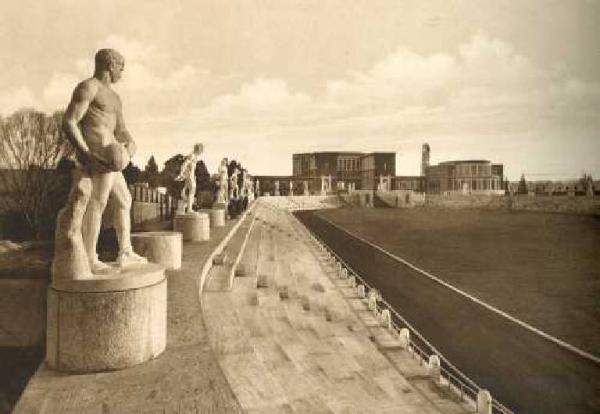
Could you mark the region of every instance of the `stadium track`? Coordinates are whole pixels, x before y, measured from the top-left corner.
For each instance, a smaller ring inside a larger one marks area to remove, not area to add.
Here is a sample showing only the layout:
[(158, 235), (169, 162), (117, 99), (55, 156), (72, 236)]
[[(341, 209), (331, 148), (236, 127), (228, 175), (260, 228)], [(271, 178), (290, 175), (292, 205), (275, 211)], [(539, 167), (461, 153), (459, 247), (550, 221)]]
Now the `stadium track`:
[(432, 343), (449, 360), (482, 387), (489, 389), (494, 397), (518, 413), (592, 414), (600, 412), (600, 365), (562, 347), (476, 303), (427, 277), (386, 254), (382, 251), (354, 237), (333, 225), (313, 211), (302, 211), (294, 213), (310, 230), (325, 242), (370, 284), (379, 290), (390, 305)]

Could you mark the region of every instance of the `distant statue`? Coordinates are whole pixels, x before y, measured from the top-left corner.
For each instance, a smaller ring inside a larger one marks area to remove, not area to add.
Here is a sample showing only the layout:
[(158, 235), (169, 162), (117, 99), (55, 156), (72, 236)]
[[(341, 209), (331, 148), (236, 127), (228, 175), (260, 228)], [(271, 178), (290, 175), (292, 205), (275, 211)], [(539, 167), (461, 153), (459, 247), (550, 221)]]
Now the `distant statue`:
[(226, 204), (228, 200), (228, 162), (227, 158), (223, 158), (220, 165), (219, 170), (219, 188), (217, 196), (217, 204)]
[(293, 188), (293, 183), (291, 180), (289, 183), (289, 195), (292, 196), (294, 195)]
[(255, 186), (255, 193), (257, 197), (260, 196), (260, 183), (259, 179), (256, 179)]
[(332, 183), (332, 179), (331, 175), (327, 176), (322, 176), (321, 179), (321, 191), (322, 195), (324, 195), (331, 191)]
[(586, 194), (587, 197), (593, 197), (594, 195), (594, 189), (592, 176), (588, 174), (587, 173), (584, 177), (584, 181)]
[(229, 199), (232, 200), (237, 200), (239, 196), (239, 188), (238, 183), (239, 169), (236, 168), (229, 179)]
[(274, 184), (274, 194), (275, 196), (279, 196), (280, 194), (280, 187), (278, 179)]
[(99, 261), (96, 250), (102, 217), (108, 202), (110, 218), (115, 227), (119, 246), (117, 262), (120, 267), (138, 263), (147, 263), (146, 259), (133, 252), (130, 237), (130, 213), (132, 198), (122, 173), (136, 150), (135, 142), (125, 126), (120, 98), (110, 85), (120, 80), (124, 65), (124, 57), (114, 49), (100, 49), (95, 56), (95, 69), (93, 77), (85, 80), (76, 87), (63, 118), (63, 129), (66, 136), (75, 148), (78, 162), (73, 174), (72, 186), (67, 203), (58, 216), (55, 237), (55, 252), (52, 268), (53, 281), (60, 279), (93, 279), (95, 274), (106, 273), (112, 270), (111, 266)]
[(255, 198), (254, 187), (254, 183), (252, 179), (248, 175), (247, 182), (248, 200), (252, 202)]
[(187, 156), (186, 157), (181, 167), (179, 175), (174, 179), (177, 181), (184, 181), (184, 186), (181, 192), (181, 198), (185, 203), (185, 213), (193, 213), (193, 205), (196, 193), (196, 181), (195, 174), (196, 164), (201, 160), (199, 158), (203, 151), (203, 145), (200, 143), (194, 145), (192, 153)]
[(247, 189), (247, 172), (244, 168), (240, 171), (241, 177), (241, 187), (239, 190), (239, 195), (242, 199), (243, 198), (247, 196), (248, 187)]
[(305, 196), (308, 195), (309, 195), (308, 181), (303, 181), (303, 192)]

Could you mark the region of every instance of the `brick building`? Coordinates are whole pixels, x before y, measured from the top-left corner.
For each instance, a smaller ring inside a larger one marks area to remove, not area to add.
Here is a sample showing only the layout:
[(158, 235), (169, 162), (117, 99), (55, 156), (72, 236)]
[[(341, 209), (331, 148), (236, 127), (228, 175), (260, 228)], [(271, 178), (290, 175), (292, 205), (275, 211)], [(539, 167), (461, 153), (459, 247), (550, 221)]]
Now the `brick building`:
[(394, 177), (395, 173), (396, 154), (392, 152), (375, 152), (371, 153), (353, 152), (314, 152), (312, 153), (293, 154), (293, 180), (308, 180), (311, 184), (311, 191), (320, 191), (320, 185), (316, 189), (314, 183), (320, 183), (319, 178), (331, 176), (335, 188), (344, 189), (351, 185), (358, 189), (376, 189), (380, 176), (389, 176)]

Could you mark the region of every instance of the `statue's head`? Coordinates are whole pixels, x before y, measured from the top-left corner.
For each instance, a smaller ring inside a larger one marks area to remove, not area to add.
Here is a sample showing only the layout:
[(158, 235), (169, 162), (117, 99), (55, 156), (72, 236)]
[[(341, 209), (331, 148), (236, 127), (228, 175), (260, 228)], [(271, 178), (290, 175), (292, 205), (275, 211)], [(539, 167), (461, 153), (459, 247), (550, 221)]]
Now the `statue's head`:
[(203, 151), (203, 144), (199, 143), (198, 143), (194, 145), (193, 149), (193, 153), (197, 156), (201, 155)]
[(124, 69), (125, 62), (123, 57), (120, 53), (113, 49), (99, 49), (95, 56), (95, 73), (97, 74), (106, 71), (108, 72), (112, 83), (116, 83), (121, 78), (121, 74)]

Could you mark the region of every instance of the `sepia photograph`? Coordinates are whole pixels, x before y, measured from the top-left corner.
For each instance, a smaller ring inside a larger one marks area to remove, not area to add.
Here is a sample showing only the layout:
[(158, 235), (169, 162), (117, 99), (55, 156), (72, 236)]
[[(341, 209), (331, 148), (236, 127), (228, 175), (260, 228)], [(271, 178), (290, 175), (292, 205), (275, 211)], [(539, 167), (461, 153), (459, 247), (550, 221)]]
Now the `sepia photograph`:
[(2, 0), (0, 8), (0, 414), (383, 414), (600, 414), (600, 0), (104, 0)]

